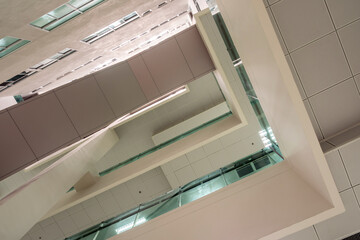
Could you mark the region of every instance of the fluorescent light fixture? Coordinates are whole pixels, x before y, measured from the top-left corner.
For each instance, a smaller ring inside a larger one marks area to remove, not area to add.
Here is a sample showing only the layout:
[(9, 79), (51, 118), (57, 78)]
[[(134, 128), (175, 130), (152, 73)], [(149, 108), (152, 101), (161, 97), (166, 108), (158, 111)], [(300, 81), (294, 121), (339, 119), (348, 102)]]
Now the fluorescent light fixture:
[(259, 131), (259, 135), (265, 147), (270, 147), (272, 144), (272, 142), (277, 142), (272, 130), (271, 127), (269, 127), (265, 130), (263, 130)]
[[(16, 75), (11, 78), (0, 84), (0, 92), (10, 87), (16, 83), (44, 69), (62, 59), (75, 52), (77, 51), (71, 48), (67, 48), (60, 51), (51, 57), (44, 60), (39, 63), (32, 66), (28, 69)], [(45, 86), (42, 86), (32, 91), (33, 92), (35, 92), (39, 90)], [(4, 44), (5, 41), (1, 42), (2, 39), (0, 39), (0, 44)], [(20, 41), (15, 41), (18, 42)]]
[(135, 11), (131, 13), (114, 22), (109, 25), (90, 35), (81, 40), (83, 42), (88, 43), (90, 44), (107, 35), (113, 32), (131, 22), (139, 18), (140, 17), (138, 13)]
[(66, 3), (49, 12), (35, 20), (30, 23), (34, 27), (50, 31), (77, 16), (105, 1), (106, 0), (71, 0)]

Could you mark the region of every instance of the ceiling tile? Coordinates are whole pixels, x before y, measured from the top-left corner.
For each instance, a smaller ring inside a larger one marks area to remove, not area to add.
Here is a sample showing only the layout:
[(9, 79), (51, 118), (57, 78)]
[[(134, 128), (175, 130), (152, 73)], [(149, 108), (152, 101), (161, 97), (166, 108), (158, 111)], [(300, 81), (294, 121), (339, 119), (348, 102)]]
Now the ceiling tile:
[(125, 211), (130, 209), (136, 206), (137, 204), (131, 195), (131, 194), (126, 185), (124, 184), (120, 184), (120, 185), (112, 189), (111, 190), (115, 198), (118, 203), (120, 208)]
[(339, 215), (324, 221), (320, 223), (315, 225), (315, 227), (320, 239), (341, 239), (348, 234), (353, 232), (357, 232), (360, 227), (360, 210), (352, 188), (341, 193), (340, 194), (342, 200), (346, 209), (345, 213)]
[(105, 219), (106, 215), (103, 210), (100, 206), (99, 204), (95, 205), (91, 206), (93, 207), (85, 208), (85, 211), (87, 215), (88, 215), (92, 222), (93, 223), (98, 223), (102, 220)]
[(212, 166), (212, 165), (208, 158), (204, 158), (200, 160), (191, 164), (191, 165), (194, 170), (196, 174), (197, 178), (199, 178), (205, 175), (210, 173), (216, 169)]
[(344, 163), (352, 185), (354, 186), (355, 185), (360, 184), (360, 173), (359, 175), (360, 169), (360, 139), (357, 140), (340, 148), (340, 154), (342, 158)]
[(308, 114), (311, 121), (313, 127), (318, 139), (320, 140), (324, 138), (323, 137), (321, 131), (319, 127), (319, 125), (315, 118), (313, 111), (308, 100), (304, 100), (306, 101), (303, 101)]
[(354, 77), (355, 79), (356, 84), (359, 92), (360, 94), (360, 74)]
[(360, 96), (355, 86), (354, 80), (352, 78), (314, 96), (309, 99), (314, 111), (314, 113), (318, 121), (323, 134), (324, 134), (325, 139), (345, 129), (353, 126), (359, 122), (360, 118)]
[(75, 214), (70, 215), (71, 218), (75, 223), (78, 229), (83, 228), (83, 227), (88, 225), (91, 224), (92, 221), (91, 220), (84, 209), (79, 212), (73, 213)]
[(70, 143), (79, 137), (66, 113), (54, 93), (51, 92), (35, 99), (31, 99), (18, 106), (13, 107), (9, 111), (14, 120), (35, 154), (38, 158), (65, 145)]
[(174, 173), (169, 173), (171, 174), (167, 174), (166, 177), (172, 189), (179, 188), (177, 187), (181, 186), (180, 182), (179, 181)]
[(54, 224), (49, 225), (44, 228), (43, 229), (45, 236), (44, 238), (41, 239), (54, 240), (63, 239), (64, 237), (64, 235), (61, 230), (57, 223), (52, 223)]
[(189, 165), (175, 172), (175, 174), (181, 185), (184, 185), (196, 179), (196, 177), (195, 173), (191, 167), (190, 165)]
[(176, 171), (190, 164), (189, 163), (189, 162), (186, 156), (187, 155), (183, 155), (171, 161), (170, 164), (172, 168), (173, 171)]
[(351, 77), (351, 73), (339, 41), (336, 34), (333, 33), (291, 53), (294, 64), (306, 92), (307, 96), (311, 96), (341, 81)]
[(333, 20), (336, 27), (337, 28), (341, 27), (359, 18), (360, 18), (360, 1), (358, 0), (326, 0), (331, 15)]
[(338, 151), (333, 151), (326, 154), (325, 155), (326, 159), (330, 169), (335, 182), (338, 190), (340, 192), (346, 189), (351, 187), (349, 179), (348, 179), (346, 171), (343, 163)]
[(266, 9), (272, 24), (278, 39), (284, 54), (284, 55), (288, 54), (288, 50), (287, 49), (284, 41), (279, 30), (279, 28), (274, 17), (270, 7)]
[(284, 238), (280, 239), (281, 240), (318, 240), (316, 233), (313, 227), (313, 226), (310, 227), (305, 229), (290, 235)]
[(223, 148), (222, 144), (220, 140), (216, 140), (214, 141), (213, 141), (203, 146), (203, 148), (206, 154), (209, 155), (214, 153), (222, 149)]
[(59, 221), (57, 221), (57, 223), (64, 235), (69, 235), (69, 234), (74, 232), (78, 230), (77, 226), (70, 216), (67, 216), (67, 217)]
[(355, 75), (359, 73), (360, 73), (360, 50), (359, 46), (360, 38), (360, 20), (357, 21), (353, 23), (352, 23), (345, 27), (338, 30), (338, 33), (346, 55), (353, 73)]
[(304, 99), (308, 97), (306, 95), (304, 89), (300, 80), (298, 74), (295, 69), (294, 65), (289, 54), (288, 56), (287, 54), (286, 59), (287, 61), (291, 71), (296, 84), (300, 94), (301, 98)]
[(281, 0), (268, 0), (269, 4), (271, 5)]
[(95, 79), (91, 74), (89, 76), (58, 89), (55, 92), (65, 110), (74, 124), (77, 130), (81, 136), (89, 134), (100, 128), (104, 127), (105, 124), (116, 118), (98, 85)]
[(325, 4), (323, 0), (304, 0), (300, 1), (296, 0), (283, 0), (271, 6), (275, 18), (279, 26), (281, 33), (290, 52), (334, 30), (334, 28)]
[(203, 148), (201, 147), (198, 148), (186, 154), (187, 157), (190, 163), (192, 163), (197, 161), (207, 156), (206, 155), (206, 154)]

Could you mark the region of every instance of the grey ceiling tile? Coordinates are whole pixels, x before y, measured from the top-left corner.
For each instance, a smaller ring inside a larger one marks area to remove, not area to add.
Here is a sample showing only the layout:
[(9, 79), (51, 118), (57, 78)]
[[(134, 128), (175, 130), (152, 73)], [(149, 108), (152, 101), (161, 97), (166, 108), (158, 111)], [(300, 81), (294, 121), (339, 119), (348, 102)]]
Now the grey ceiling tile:
[(338, 33), (346, 55), (350, 65), (352, 71), (354, 75), (360, 73), (360, 50), (359, 46), (360, 38), (360, 20), (357, 21), (353, 23), (352, 23), (345, 27), (338, 30)]
[(280, 239), (281, 240), (318, 240), (316, 233), (313, 227), (314, 226), (312, 226), (305, 229), (290, 235), (284, 238)]
[(345, 129), (353, 126), (360, 121), (360, 96), (355, 86), (354, 80), (352, 78), (314, 96), (309, 99), (314, 111), (314, 113), (318, 121), (325, 138), (327, 138)]
[(296, 84), (300, 94), (301, 98), (304, 99), (308, 97), (306, 95), (304, 89), (300, 80), (293, 64), (291, 59), (290, 55), (287, 55), (286, 58), (287, 61), (291, 71)]
[(360, 184), (360, 173), (359, 175), (360, 167), (360, 139), (359, 139), (340, 148), (340, 154), (342, 158), (349, 177), (350, 181), (353, 186), (356, 185)]
[(317, 136), (317, 137), (319, 140), (323, 139), (323, 137), (317, 121), (316, 120), (312, 109), (308, 100), (305, 100), (304, 103), (305, 107), (307, 111), (312, 124), (315, 132)]
[(279, 26), (281, 33), (290, 52), (334, 30), (334, 28), (325, 4), (323, 0), (283, 0), (271, 6), (275, 18)]
[(351, 77), (351, 73), (339, 41), (336, 34), (333, 33), (291, 53), (294, 64), (306, 92), (307, 96), (311, 96), (341, 81)]
[(9, 110), (10, 113), (23, 135), (38, 158), (43, 156), (59, 148), (66, 144), (68, 144), (78, 138), (78, 135), (71, 122), (60, 103), (53, 92), (37, 97), (26, 102)]
[(36, 160), (36, 158), (34, 154), (31, 150), (29, 146), (26, 142), (24, 138), (12, 119), (8, 112), (4, 111), (5, 112), (0, 113), (0, 126), (2, 126), (1, 131), (0, 138), (1, 162), (0, 175), (0, 179), (7, 177), (10, 174), (15, 172), (13, 171), (19, 170), (26, 165), (30, 164)]
[(328, 164), (335, 182), (338, 190), (340, 192), (351, 187), (349, 179), (348, 179), (346, 171), (343, 163), (338, 151), (333, 151), (325, 155)]
[(336, 27), (337, 28), (341, 27), (359, 18), (360, 18), (360, 1), (358, 0), (326, 0), (329, 10), (333, 20)]
[(269, 4), (271, 5), (281, 0), (268, 0)]
[(105, 126), (105, 124), (115, 119), (115, 117), (110, 107), (94, 77), (89, 75), (64, 87), (57, 89), (55, 92), (65, 110), (74, 124), (77, 130), (81, 136), (85, 136)]
[(348, 234), (357, 231), (360, 227), (360, 210), (354, 193), (352, 189), (350, 189), (340, 193), (340, 195), (345, 207), (345, 212), (341, 214), (315, 225), (316, 230), (320, 239), (322, 240), (335, 239), (342, 239)]
[(359, 91), (360, 94), (360, 74), (354, 77), (357, 87)]
[(271, 10), (271, 8), (268, 8), (266, 9), (272, 24), (278, 39), (282, 48), (284, 55), (288, 54), (288, 50), (287, 49), (284, 41), (282, 36), (281, 35), (280, 31), (275, 19)]

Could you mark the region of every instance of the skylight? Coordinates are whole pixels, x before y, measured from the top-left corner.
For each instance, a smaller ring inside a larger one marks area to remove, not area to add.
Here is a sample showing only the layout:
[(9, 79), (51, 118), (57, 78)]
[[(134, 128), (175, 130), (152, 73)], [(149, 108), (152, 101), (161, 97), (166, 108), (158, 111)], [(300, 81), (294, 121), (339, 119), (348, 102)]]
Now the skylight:
[(32, 26), (50, 31), (64, 23), (79, 15), (92, 8), (105, 1), (106, 0), (71, 0), (66, 3), (49, 12), (37, 19), (30, 23)]
[[(20, 81), (42, 70), (60, 60), (66, 57), (75, 52), (76, 52), (76, 50), (69, 48), (65, 48), (49, 58), (46, 59), (37, 64), (32, 66), (28, 69), (16, 75), (2, 83), (0, 83), (0, 92), (10, 87)], [(3, 42), (1, 38), (0, 43), (1, 45)]]
[(30, 42), (30, 41), (12, 37), (8, 36), (5, 37), (0, 39), (0, 58), (1, 58), (11, 53), (17, 49), (21, 47)]
[(140, 17), (138, 13), (135, 11), (114, 22), (109, 25), (90, 35), (83, 39), (82, 40), (83, 42), (88, 43), (90, 44), (103, 37), (113, 32), (127, 24), (139, 18)]

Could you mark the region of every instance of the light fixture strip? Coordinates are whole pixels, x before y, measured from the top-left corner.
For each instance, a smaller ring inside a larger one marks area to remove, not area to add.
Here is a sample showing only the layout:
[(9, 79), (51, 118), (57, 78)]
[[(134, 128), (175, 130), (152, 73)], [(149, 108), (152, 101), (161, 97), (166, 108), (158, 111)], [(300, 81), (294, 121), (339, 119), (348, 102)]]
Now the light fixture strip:
[(137, 19), (140, 18), (140, 15), (135, 11), (127, 15), (112, 23), (96, 32), (88, 36), (81, 40), (82, 42), (90, 44), (107, 35), (115, 31), (124, 26)]

